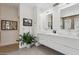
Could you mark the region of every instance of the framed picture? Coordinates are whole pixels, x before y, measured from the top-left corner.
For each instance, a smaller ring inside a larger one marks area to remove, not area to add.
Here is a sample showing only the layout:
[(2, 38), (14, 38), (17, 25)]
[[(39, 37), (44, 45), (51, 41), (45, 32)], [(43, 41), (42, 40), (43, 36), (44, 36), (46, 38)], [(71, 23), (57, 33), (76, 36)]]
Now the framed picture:
[(1, 20), (1, 30), (17, 30), (17, 21), (4, 20)]
[(23, 26), (32, 26), (32, 19), (24, 18), (23, 19)]

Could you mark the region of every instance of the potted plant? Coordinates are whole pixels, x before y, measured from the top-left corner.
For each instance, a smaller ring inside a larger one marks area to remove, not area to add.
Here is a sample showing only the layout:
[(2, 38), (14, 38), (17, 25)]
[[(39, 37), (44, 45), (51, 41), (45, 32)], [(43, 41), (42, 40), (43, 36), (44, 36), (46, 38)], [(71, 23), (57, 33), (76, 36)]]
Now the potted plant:
[(20, 35), (20, 40), (19, 40), (22, 47), (25, 47), (30, 48), (36, 37), (32, 35), (28, 32), (29, 33), (23, 33), (23, 35)]
[(35, 39), (34, 40), (34, 44), (37, 48), (40, 44), (37, 39), (39, 39), (37, 38)]

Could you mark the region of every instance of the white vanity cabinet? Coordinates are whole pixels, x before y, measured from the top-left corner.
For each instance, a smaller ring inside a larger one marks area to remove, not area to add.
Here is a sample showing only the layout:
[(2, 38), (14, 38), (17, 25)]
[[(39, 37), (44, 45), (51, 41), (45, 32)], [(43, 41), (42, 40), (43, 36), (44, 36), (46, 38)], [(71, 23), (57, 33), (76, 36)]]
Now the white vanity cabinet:
[(76, 39), (72, 37), (70, 38), (66, 36), (59, 35), (55, 34), (45, 34), (39, 33), (38, 36), (40, 44), (44, 45), (48, 47), (58, 51), (64, 54), (73, 55), (74, 55), (77, 54), (75, 55), (79, 54), (79, 39), (77, 37)]

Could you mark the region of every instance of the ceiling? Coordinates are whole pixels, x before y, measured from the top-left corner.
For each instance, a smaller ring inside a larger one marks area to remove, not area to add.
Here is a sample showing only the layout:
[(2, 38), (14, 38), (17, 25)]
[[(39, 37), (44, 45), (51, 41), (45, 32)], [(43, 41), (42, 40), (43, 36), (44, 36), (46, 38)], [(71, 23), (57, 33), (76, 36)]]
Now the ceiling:
[(19, 7), (19, 3), (0, 3), (0, 5), (3, 5), (8, 6), (6, 5), (18, 8)]
[(39, 3), (35, 5), (43, 11), (48, 10), (46, 9), (51, 9), (53, 7), (53, 3)]
[(36, 7), (40, 9), (42, 11), (44, 11), (48, 9), (52, 8), (54, 3), (27, 3), (27, 5), (34, 7)]
[[(54, 3), (25, 3), (28, 4), (30, 6), (35, 7), (35, 6), (39, 8), (39, 9), (43, 11), (47, 9), (52, 8), (53, 4)], [(18, 8), (19, 7), (19, 3), (0, 3), (0, 5), (5, 5), (12, 6)]]

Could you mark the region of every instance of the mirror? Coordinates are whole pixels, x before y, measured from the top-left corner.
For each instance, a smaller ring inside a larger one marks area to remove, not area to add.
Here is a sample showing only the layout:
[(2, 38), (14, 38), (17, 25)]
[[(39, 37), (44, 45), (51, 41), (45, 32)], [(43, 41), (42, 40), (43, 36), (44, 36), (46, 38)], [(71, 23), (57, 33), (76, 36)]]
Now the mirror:
[(61, 9), (60, 11), (61, 23), (60, 21), (61, 25), (61, 28), (65, 30), (66, 29), (75, 30), (79, 30), (79, 4), (74, 4), (74, 5)]
[(64, 29), (70, 29), (79, 30), (79, 15), (72, 15), (74, 16), (63, 17), (61, 18), (62, 22), (61, 28)]
[(52, 14), (48, 14), (47, 17), (48, 25), (48, 29), (53, 29), (53, 18)]
[(74, 29), (74, 17), (72, 16), (68, 17), (62, 17), (62, 29)]
[(1, 30), (17, 30), (17, 21), (5, 20), (1, 20)]

